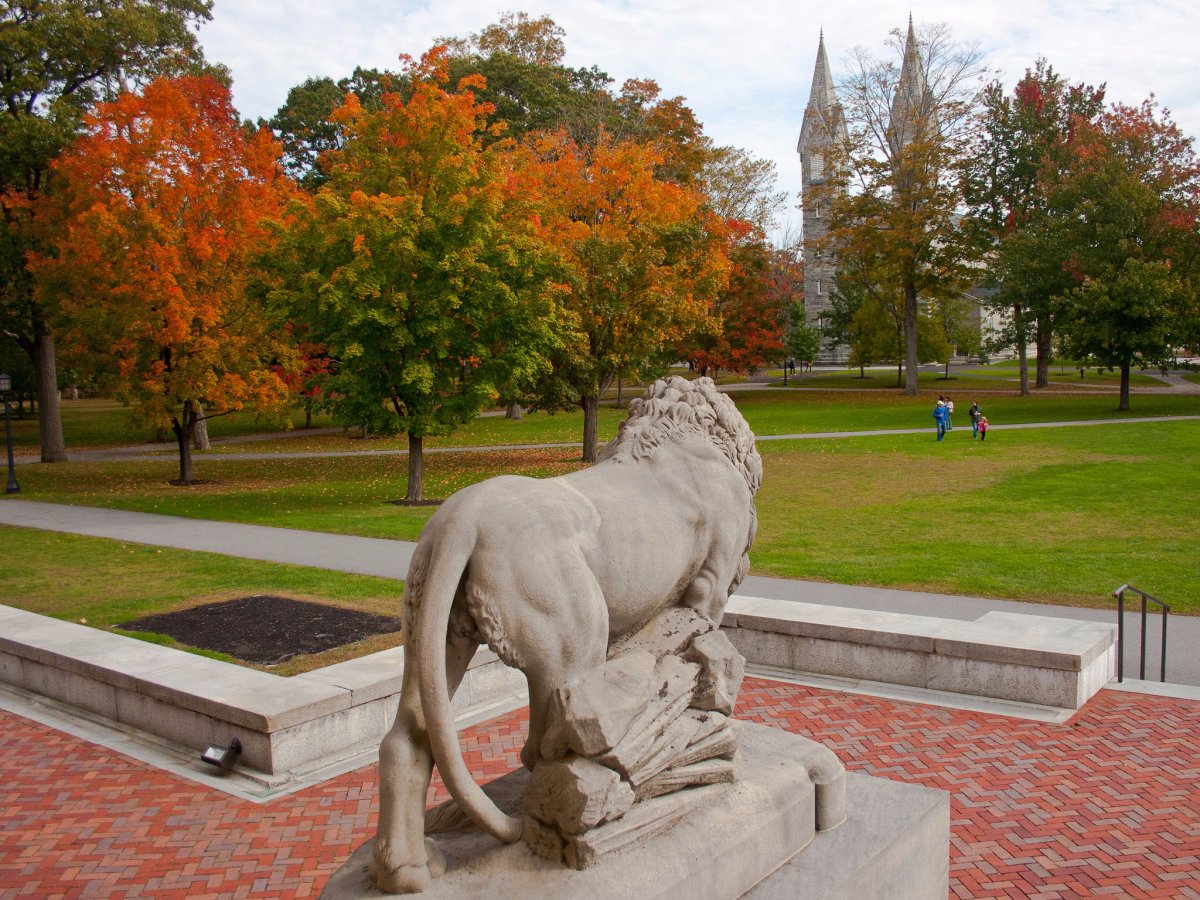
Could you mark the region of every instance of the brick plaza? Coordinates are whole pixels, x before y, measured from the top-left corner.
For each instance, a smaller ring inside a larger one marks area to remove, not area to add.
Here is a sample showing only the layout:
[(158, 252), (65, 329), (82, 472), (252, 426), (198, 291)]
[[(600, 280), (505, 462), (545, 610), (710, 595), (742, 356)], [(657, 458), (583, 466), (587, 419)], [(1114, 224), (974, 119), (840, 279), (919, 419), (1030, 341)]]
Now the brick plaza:
[[(1054, 724), (889, 700), (747, 678), (737, 715), (823, 741), (854, 771), (948, 790), (952, 793), (951, 896), (964, 897), (1019, 897), (1138, 896), (1200, 899), (1200, 702), (1104, 690), (1066, 723)], [(315, 897), (333, 871), (374, 831), (375, 766), (368, 766), (266, 804), (244, 801), (11, 714), (0, 711), (0, 897)], [(523, 710), (465, 730), (461, 737), (468, 762), (481, 781), (516, 767), (525, 729)], [(430, 801), (445, 796), (435, 781)]]

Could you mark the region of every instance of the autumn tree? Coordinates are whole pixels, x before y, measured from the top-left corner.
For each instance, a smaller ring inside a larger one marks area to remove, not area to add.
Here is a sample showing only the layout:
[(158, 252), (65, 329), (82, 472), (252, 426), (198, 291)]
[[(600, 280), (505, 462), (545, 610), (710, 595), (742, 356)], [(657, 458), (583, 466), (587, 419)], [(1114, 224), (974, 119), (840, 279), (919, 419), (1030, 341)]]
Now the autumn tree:
[(729, 266), (722, 224), (706, 207), (703, 194), (660, 177), (657, 170), (664, 158), (658, 149), (631, 141), (616, 142), (602, 135), (594, 146), (584, 148), (563, 133), (540, 136), (529, 148), (540, 176), (543, 205), (539, 234), (558, 254), (568, 289), (561, 332), (563, 345), (554, 355), (552, 372), (540, 382), (535, 405), (543, 407), (579, 406), (584, 411), (584, 461), (595, 461), (597, 450), (597, 414), (600, 397), (618, 375), (632, 378), (647, 377), (662, 369), (691, 333), (714, 329), (711, 302), (727, 281)]
[(724, 222), (731, 268), (727, 285), (716, 294), (711, 312), (720, 329), (694, 334), (695, 346), (681, 348), (681, 355), (690, 358), (704, 375), (714, 368), (746, 373), (780, 361), (784, 352), (784, 337), (788, 330), (790, 309), (801, 297), (779, 289), (777, 251), (765, 237), (784, 201), (785, 194), (776, 190), (775, 163), (754, 158), (751, 154), (734, 147), (714, 148), (705, 163), (699, 184), (710, 210)]
[(715, 294), (710, 311), (716, 321), (717, 329), (692, 334), (693, 346), (681, 348), (704, 376), (718, 369), (747, 373), (779, 362), (785, 351), (784, 339), (788, 324), (788, 307), (776, 304), (777, 296), (770, 291), (771, 261), (772, 249), (766, 239), (746, 222), (734, 219), (726, 222), (726, 230), (730, 237), (727, 252), (730, 264), (729, 278), (725, 286)]
[(294, 209), (295, 220), (271, 260), (272, 298), (287, 317), (304, 324), (308, 340), (321, 344), (331, 359), (324, 395), (337, 420), (381, 434), (406, 433), (409, 442), (407, 501), (423, 500), (423, 441), (426, 436), (447, 433), (496, 401), (504, 385), (527, 381), (545, 368), (544, 350), (554, 339), (555, 310), (547, 280), (547, 255), (533, 233), (534, 220), (525, 191), (528, 182), (513, 171), (510, 149), (503, 143), (485, 144), (492, 108), (475, 95), (484, 83), (476, 75), (451, 85), (446, 51), (438, 46), (418, 61), (404, 58), (405, 95), (385, 90), (376, 109), (367, 109), (351, 94), (335, 116), (345, 135), (343, 146), (328, 156), (328, 183)]
[(50, 179), (51, 163), (79, 132), (82, 114), (97, 100), (114, 96), (118, 90), (144, 83), (152, 77), (201, 64), (193, 26), (210, 17), (211, 0), (17, 0), (0, 6), (0, 98), (0, 208), (4, 212), (0, 241), (0, 327), (30, 358), (35, 374), (42, 462), (66, 460), (59, 409), (52, 313), (35, 296), (25, 260), (36, 249), (35, 234), (42, 233), (31, 221)]
[(1200, 166), (1192, 142), (1151, 99), (1136, 107), (1117, 104), (1094, 121), (1078, 122), (1066, 165), (1048, 180), (1046, 240), (1051, 247), (1066, 250), (1061, 262), (1072, 284), (1057, 297), (1065, 351), (1119, 370), (1121, 377), (1119, 409), (1129, 409), (1129, 374), (1134, 365), (1162, 365), (1195, 335), (1200, 315)]
[(155, 428), (170, 426), (179, 446), (179, 482), (193, 482), (191, 441), (202, 404), (210, 417), (251, 406), (263, 412), (287, 403), (287, 386), (272, 367), (286, 352), (245, 290), (250, 258), (267, 238), (263, 220), (278, 213), (292, 189), (278, 165), (279, 148), (266, 130), (247, 132), (232, 105), (228, 89), (209, 76), (154, 80), (140, 93), (127, 93), (84, 117), (85, 132), (55, 163), (55, 176), (62, 184), (44, 218), (54, 243), (29, 264), (37, 283), (36, 299), (59, 308), (64, 340), (78, 358), (91, 361), (114, 379), (118, 396), (133, 403), (136, 416)]
[(964, 195), (971, 213), (970, 222), (987, 256), (985, 283), (994, 290), (992, 306), (1005, 315), (1004, 340), (1017, 351), (1022, 395), (1030, 393), (1026, 347), (1032, 339), (1037, 349), (1036, 387), (1048, 386), (1054, 306), (1050, 300), (1071, 285), (1062, 264), (1063, 252), (1049, 247), (1046, 183), (1066, 166), (1074, 133), (1081, 122), (1094, 120), (1103, 108), (1104, 88), (1081, 84), (1071, 86), (1043, 59), (1039, 59), (1008, 94), (998, 80), (984, 88), (977, 130), (963, 165)]
[(804, 199), (828, 216), (827, 240), (814, 251), (865, 260), (884, 293), (898, 292), (901, 298), (906, 393), (918, 393), (919, 333), (921, 306), (964, 291), (972, 283), (974, 248), (960, 227), (961, 189), (954, 169), (967, 148), (966, 138), (980, 71), (978, 51), (954, 42), (945, 26), (925, 28), (919, 39), (911, 22), (906, 37), (894, 31), (892, 48), (901, 64), (858, 50), (848, 80), (840, 90), (849, 140), (832, 148), (825, 181)]

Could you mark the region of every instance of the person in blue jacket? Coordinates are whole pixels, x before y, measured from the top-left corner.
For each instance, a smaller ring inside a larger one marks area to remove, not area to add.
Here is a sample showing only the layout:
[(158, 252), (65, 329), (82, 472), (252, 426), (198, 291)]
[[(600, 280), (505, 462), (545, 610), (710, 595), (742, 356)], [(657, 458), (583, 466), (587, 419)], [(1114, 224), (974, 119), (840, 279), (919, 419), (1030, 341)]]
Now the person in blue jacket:
[(939, 398), (933, 412), (937, 430), (937, 439), (940, 443), (944, 438), (947, 424), (948, 412), (946, 405), (943, 399)]

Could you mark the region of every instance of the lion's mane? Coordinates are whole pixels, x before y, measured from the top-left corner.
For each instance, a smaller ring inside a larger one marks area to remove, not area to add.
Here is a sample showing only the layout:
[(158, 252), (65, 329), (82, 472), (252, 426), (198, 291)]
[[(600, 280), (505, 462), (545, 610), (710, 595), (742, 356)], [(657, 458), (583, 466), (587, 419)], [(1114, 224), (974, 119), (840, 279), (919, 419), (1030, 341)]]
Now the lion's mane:
[(755, 446), (754, 435), (728, 396), (718, 391), (711, 379), (703, 378), (692, 381), (677, 376), (652, 384), (643, 397), (630, 402), (627, 419), (621, 424), (618, 434), (599, 454), (598, 460), (634, 461), (651, 458), (660, 446), (690, 436), (705, 437), (724, 454), (744, 478), (752, 494), (757, 493), (762, 477), (762, 462)]

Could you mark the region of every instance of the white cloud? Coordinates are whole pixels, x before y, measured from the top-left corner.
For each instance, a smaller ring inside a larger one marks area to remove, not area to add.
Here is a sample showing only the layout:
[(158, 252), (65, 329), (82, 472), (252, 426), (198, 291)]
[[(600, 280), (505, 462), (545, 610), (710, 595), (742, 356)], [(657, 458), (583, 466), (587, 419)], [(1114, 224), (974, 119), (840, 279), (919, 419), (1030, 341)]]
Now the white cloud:
[[(550, 5), (524, 7), (532, 15), (549, 14), (566, 30), (567, 63), (576, 66), (599, 66), (619, 83), (630, 77), (654, 77), (668, 96), (684, 95), (715, 141), (740, 146), (777, 163), (781, 187), (793, 195), (799, 190), (799, 166), (794, 152), (815, 58), (818, 29), (823, 28), (836, 78), (846, 56), (857, 44), (880, 53), (889, 30), (906, 26), (907, 8), (855, 0), (820, 6), (773, 0), (745, 3), (699, 3), (691, 0), (560, 0)], [(1036, 0), (930, 0), (912, 11), (918, 22), (946, 22), (959, 41), (978, 42), (987, 62), (1010, 85), (1041, 55), (1071, 81), (1108, 82), (1108, 99), (1137, 104), (1153, 91), (1188, 135), (1200, 132), (1200, 98), (1193, 43), (1200, 32), (1200, 5), (1191, 0), (1136, 2), (1068, 0), (1052, 4)], [(522, 8), (520, 4), (450, 0), (416, 3), (405, 0), (216, 0), (213, 18), (199, 33), (209, 58), (231, 67), (238, 109), (251, 118), (270, 117), (283, 102), (290, 87), (313, 75), (345, 76), (356, 66), (394, 68), (401, 52), (419, 56), (438, 36), (467, 34), (497, 20), (504, 10)]]

